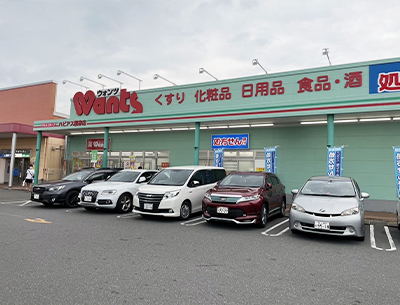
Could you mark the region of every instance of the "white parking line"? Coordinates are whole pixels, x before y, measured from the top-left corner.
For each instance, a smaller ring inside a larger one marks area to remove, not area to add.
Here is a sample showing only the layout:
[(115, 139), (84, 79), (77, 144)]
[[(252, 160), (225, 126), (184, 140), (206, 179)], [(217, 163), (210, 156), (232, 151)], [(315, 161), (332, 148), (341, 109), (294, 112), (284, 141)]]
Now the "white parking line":
[[(22, 203), (26, 203), (26, 200), (22, 201), (16, 201), (4, 202), (0, 202), (0, 204), (6, 205), (4, 204), (15, 204)], [(30, 202), (32, 201), (27, 201)]]
[(382, 248), (376, 247), (376, 244), (374, 234), (374, 225), (370, 224), (370, 237), (371, 247), (378, 250), (383, 250)]
[[(182, 225), (188, 226), (192, 226), (200, 224), (206, 222), (202, 217), (197, 218), (193, 219), (180, 223)], [(192, 224), (193, 222), (197, 222), (193, 224)]]
[(33, 201), (29, 200), (19, 205), (20, 206), (24, 206), (32, 202)]
[(286, 232), (289, 228), (288, 227), (276, 234), (268, 234), (268, 232), (269, 232), (285, 223), (289, 221), (289, 219), (287, 219), (283, 221), (268, 229), (260, 233), (265, 235), (268, 236), (279, 236)]
[(391, 248), (390, 249), (386, 249), (386, 251), (396, 251), (396, 247), (392, 238), (389, 230), (387, 226), (384, 226), (384, 228), (386, 232), (387, 238), (388, 236), (389, 243)]

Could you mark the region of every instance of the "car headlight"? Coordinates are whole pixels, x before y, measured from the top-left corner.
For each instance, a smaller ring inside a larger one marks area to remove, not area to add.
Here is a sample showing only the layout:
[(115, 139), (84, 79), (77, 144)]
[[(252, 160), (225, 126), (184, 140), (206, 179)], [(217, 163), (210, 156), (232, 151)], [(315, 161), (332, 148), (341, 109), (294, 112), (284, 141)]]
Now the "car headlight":
[(61, 190), (65, 188), (65, 185), (61, 185), (63, 186), (54, 186), (49, 188), (49, 191), (57, 191)]
[(256, 195), (252, 196), (242, 197), (236, 202), (238, 203), (243, 202), (256, 200), (260, 198), (260, 195)]
[(211, 194), (207, 193), (205, 193), (204, 198), (208, 199), (208, 200), (212, 201), (211, 196)]
[(303, 213), (305, 213), (305, 209), (301, 206), (295, 203), (292, 203), (291, 208), (296, 211)]
[(354, 208), (349, 209), (342, 212), (341, 215), (342, 216), (355, 215), (359, 213), (360, 211), (358, 207), (354, 207)]
[(169, 199), (175, 197), (179, 194), (180, 190), (173, 190), (175, 191), (170, 191), (165, 193), (163, 197), (163, 199)]
[(113, 195), (118, 191), (116, 190), (105, 190), (100, 194), (105, 195)]

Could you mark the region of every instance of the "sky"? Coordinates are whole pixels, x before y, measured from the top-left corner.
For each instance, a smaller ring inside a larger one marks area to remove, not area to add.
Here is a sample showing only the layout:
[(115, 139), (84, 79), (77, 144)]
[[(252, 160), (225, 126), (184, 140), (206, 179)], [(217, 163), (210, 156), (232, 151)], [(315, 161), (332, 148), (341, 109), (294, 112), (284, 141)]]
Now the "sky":
[[(321, 51), (328, 47), (330, 62), (334, 65), (400, 57), (400, 0), (278, 0), (76, 0), (0, 0), (0, 89), (53, 80), (57, 83), (56, 112), (70, 114), (70, 100), (77, 91), (86, 91), (81, 85), (86, 86), (95, 92), (102, 87), (92, 81), (104, 84), (108, 88), (119, 87), (119, 83), (106, 78), (98, 79), (98, 73), (123, 83), (122, 87), (131, 91), (139, 89), (139, 81), (123, 74), (118, 76), (117, 69), (142, 80), (140, 90), (171, 86), (163, 79), (153, 79), (153, 75), (157, 74), (178, 85), (214, 81), (208, 74), (199, 74), (199, 68), (203, 68), (220, 80), (265, 74), (260, 66), (252, 66), (252, 60), (257, 59), (264, 69), (271, 73), (283, 72), (328, 66), (328, 58)], [(71, 81), (63, 85), (63, 80)], [(81, 76), (88, 78), (80, 81)]]

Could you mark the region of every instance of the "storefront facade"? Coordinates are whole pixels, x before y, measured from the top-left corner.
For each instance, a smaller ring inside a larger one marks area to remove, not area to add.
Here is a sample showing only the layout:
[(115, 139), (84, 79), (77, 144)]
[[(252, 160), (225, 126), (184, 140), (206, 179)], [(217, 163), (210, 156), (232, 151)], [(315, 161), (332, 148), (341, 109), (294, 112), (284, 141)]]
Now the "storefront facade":
[[(188, 164), (213, 165), (215, 148), (223, 148), (223, 165), (228, 171), (243, 170), (266, 170), (265, 148), (274, 148), (276, 152), (276, 172), (285, 185), (288, 193), (293, 188), (299, 188), (312, 175), (327, 175), (327, 147), (343, 147), (343, 175), (355, 177), (362, 189), (371, 194), (370, 209), (391, 210), (397, 199), (397, 187), (393, 151), (393, 146), (400, 146), (400, 58), (392, 59), (240, 78), (235, 79), (136, 91), (106, 89), (98, 92), (77, 92), (71, 101), (70, 120), (35, 121), (34, 130), (38, 132), (50, 132), (68, 136), (67, 151), (68, 170), (72, 171), (87, 166), (135, 167), (156, 168)], [(96, 162), (92, 162), (92, 151), (96, 151)]]
[[(54, 111), (57, 85), (54, 81), (47, 81), (30, 84), (0, 89), (0, 184), (8, 184), (9, 187), (18, 184), (20, 185), (25, 178), (25, 173), (31, 163), (35, 164), (37, 151), (37, 132), (33, 130), (33, 125), (35, 120), (65, 119), (69, 116), (58, 114)], [(42, 160), (40, 160), (40, 168), (38, 168), (38, 180), (51, 180), (58, 179), (63, 175), (62, 168), (62, 162), (64, 158), (65, 144), (65, 137), (59, 134), (55, 134), (44, 132), (42, 138), (40, 148), (42, 151)]]

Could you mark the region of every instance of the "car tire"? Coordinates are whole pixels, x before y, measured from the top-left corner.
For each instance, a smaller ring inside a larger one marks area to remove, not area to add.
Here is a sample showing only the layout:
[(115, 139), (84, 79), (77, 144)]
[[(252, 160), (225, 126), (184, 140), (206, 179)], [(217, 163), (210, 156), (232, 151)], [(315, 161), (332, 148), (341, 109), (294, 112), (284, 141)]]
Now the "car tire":
[(279, 217), (283, 217), (285, 216), (286, 208), (286, 202), (284, 198), (283, 197), (281, 204), (279, 215)]
[(268, 220), (268, 211), (265, 203), (263, 203), (261, 208), (259, 222), (255, 225), (260, 228), (265, 228), (266, 224)]
[(127, 213), (133, 210), (133, 199), (131, 195), (127, 193), (123, 193), (119, 198), (116, 205), (116, 211), (120, 213)]
[(47, 207), (53, 206), (53, 203), (51, 202), (42, 202), (43, 205)]
[(78, 198), (79, 192), (74, 190), (67, 193), (66, 198), (64, 205), (65, 207), (72, 208), (78, 207)]
[(185, 220), (189, 219), (189, 218), (191, 214), (191, 206), (189, 202), (187, 201), (186, 201), (182, 203), (180, 210), (180, 218), (181, 220)]

